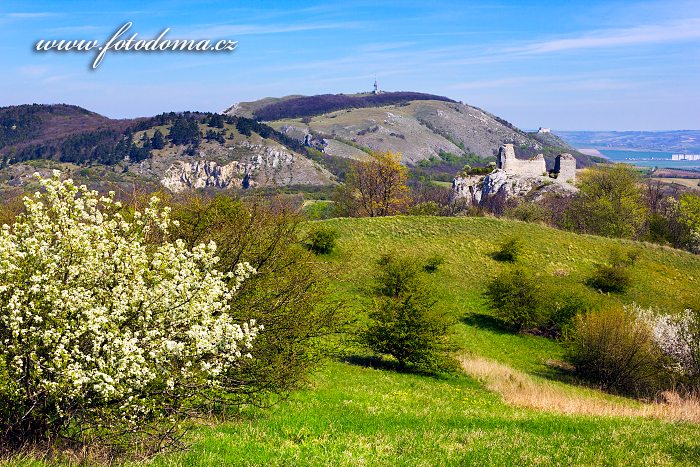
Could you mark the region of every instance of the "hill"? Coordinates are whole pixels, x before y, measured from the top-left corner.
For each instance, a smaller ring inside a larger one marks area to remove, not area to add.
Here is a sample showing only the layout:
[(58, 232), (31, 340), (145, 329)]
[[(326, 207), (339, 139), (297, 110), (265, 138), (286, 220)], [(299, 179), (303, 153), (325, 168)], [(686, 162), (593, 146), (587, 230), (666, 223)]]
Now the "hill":
[(6, 193), (31, 183), (31, 174), (37, 170), (45, 175), (53, 168), (58, 168), (84, 183), (96, 187), (108, 185), (131, 187), (135, 184), (148, 189), (157, 189), (159, 185), (175, 191), (192, 188), (244, 188), (257, 186), (328, 185), (333, 183), (333, 175), (311, 159), (304, 146), (251, 119), (194, 112), (160, 114), (154, 117), (125, 120), (113, 120), (82, 108), (62, 105), (37, 105), (0, 108), (0, 181)]
[[(403, 153), (405, 164), (417, 166), (426, 161), (434, 165), (449, 159), (458, 159), (462, 166), (472, 157), (492, 158), (501, 144), (514, 143), (517, 157), (528, 158), (538, 153), (544, 153), (549, 165), (553, 164), (554, 157), (564, 150), (574, 153), (580, 167), (591, 165), (591, 158), (576, 151), (565, 143), (552, 135), (550, 140), (539, 138), (534, 134), (524, 132), (508, 122), (481, 109), (454, 101), (446, 97), (410, 92), (385, 92), (378, 94), (294, 96), (277, 99), (267, 98), (260, 101), (239, 103), (227, 108), (226, 114), (259, 118), (281, 132), (313, 146), (329, 155), (346, 158), (362, 158), (366, 150), (395, 151)], [(453, 174), (462, 167), (454, 165)]]
[[(696, 465), (700, 448), (700, 425), (641, 416), (651, 406), (579, 385), (558, 364), (565, 350), (556, 340), (505, 332), (491, 316), (480, 296), (489, 278), (505, 267), (488, 256), (505, 236), (514, 235), (527, 240), (522, 262), (574, 289), (584, 287), (581, 281), (612, 246), (641, 249), (631, 289), (623, 296), (601, 296), (602, 300), (658, 306), (671, 312), (684, 300), (697, 295), (700, 258), (684, 252), (640, 243), (573, 234), (526, 223), (489, 218), (396, 217), (392, 218), (336, 219), (322, 222), (340, 232), (337, 250), (318, 264), (332, 276), (335, 297), (345, 304), (349, 316), (363, 317), (372, 265), (381, 253), (389, 251), (422, 257), (441, 254), (446, 261), (430, 278), (442, 310), (458, 318), (455, 329), (458, 352), (470, 361), (491, 361), (491, 375), (505, 374), (503, 381), (510, 393), (487, 379), (465, 374), (452, 377), (430, 377), (400, 373), (371, 360), (354, 345), (344, 349), (345, 359), (330, 363), (312, 379), (307, 388), (269, 410), (244, 409), (239, 421), (221, 424), (203, 423), (192, 433), (192, 450), (155, 458), (153, 465), (244, 465), (296, 464), (315, 465), (397, 465), (531, 465)], [(536, 391), (545, 407), (517, 397), (523, 389)]]

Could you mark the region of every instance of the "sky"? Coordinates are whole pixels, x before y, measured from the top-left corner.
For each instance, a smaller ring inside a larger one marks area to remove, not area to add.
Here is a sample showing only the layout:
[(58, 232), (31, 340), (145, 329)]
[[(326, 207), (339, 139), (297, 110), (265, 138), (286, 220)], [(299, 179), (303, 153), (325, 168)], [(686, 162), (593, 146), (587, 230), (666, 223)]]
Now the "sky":
[[(700, 129), (700, 1), (470, 1), (466, 0), (317, 2), (311, 1), (136, 1), (102, 2), (88, 1), (0, 1), (0, 106), (33, 103), (66, 103), (78, 105), (113, 118), (147, 116), (169, 111), (221, 111), (236, 102), (293, 94), (355, 93), (370, 90), (376, 77), (382, 90), (427, 92), (446, 96), (482, 108), (527, 130), (542, 126), (563, 130), (653, 130)], [(152, 39), (168, 27), (168, 39), (229, 39), (239, 42), (233, 53), (191, 52), (108, 52), (97, 70), (91, 67), (96, 52), (35, 52), (37, 40), (83, 39), (104, 42), (125, 22), (134, 23), (128, 34), (138, 33), (138, 39)]]

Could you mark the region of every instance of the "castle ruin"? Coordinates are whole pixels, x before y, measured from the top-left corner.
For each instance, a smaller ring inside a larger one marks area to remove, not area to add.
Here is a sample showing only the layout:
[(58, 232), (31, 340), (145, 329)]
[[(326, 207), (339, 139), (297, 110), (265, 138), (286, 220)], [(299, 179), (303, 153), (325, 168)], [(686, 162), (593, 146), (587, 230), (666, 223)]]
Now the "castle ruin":
[(576, 176), (576, 160), (571, 154), (565, 153), (558, 155), (555, 160), (554, 169), (548, 172), (543, 154), (539, 154), (528, 160), (517, 159), (512, 143), (500, 146), (495, 170), (487, 175), (478, 174), (459, 176), (453, 180), (453, 196), (457, 199), (465, 199), (474, 204), (481, 204), (486, 200), (501, 194), (507, 199), (513, 197), (528, 197), (533, 200), (551, 191), (566, 194), (576, 193), (577, 189), (574, 185)]
[[(497, 158), (497, 168), (503, 170), (510, 175), (534, 177), (544, 176), (548, 176), (545, 160), (543, 154), (539, 154), (528, 160), (516, 159), (513, 143), (500, 146)], [(555, 181), (574, 183), (576, 175), (576, 159), (570, 154), (564, 153), (557, 156), (552, 174), (556, 176)]]

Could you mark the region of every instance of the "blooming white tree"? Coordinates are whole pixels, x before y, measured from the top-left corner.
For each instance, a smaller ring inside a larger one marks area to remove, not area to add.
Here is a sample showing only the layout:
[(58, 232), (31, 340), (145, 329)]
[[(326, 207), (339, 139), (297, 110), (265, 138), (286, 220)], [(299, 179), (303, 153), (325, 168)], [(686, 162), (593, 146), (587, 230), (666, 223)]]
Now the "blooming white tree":
[(212, 243), (187, 249), (182, 241), (169, 239), (169, 209), (160, 209), (156, 197), (142, 213), (127, 210), (114, 200), (114, 192), (105, 197), (67, 180), (61, 182), (57, 171), (52, 178), (39, 180), (44, 189), (25, 199), (26, 213), (19, 216), (13, 226), (3, 225), (0, 234), (0, 429), (6, 442), (36, 441), (56, 436), (78, 437), (107, 435), (116, 442), (122, 434), (147, 433), (159, 435), (176, 425), (184, 410), (199, 394), (220, 386), (219, 374), (247, 356), (259, 328), (254, 321), (238, 324), (230, 317), (228, 303), (239, 286), (254, 270), (246, 263), (239, 264), (234, 273), (225, 275), (216, 270), (216, 246)]
[(669, 370), (686, 377), (696, 379), (700, 377), (700, 316), (695, 310), (687, 309), (679, 314), (674, 316), (657, 313), (652, 309), (645, 309), (633, 304), (631, 308), (639, 319), (649, 324), (656, 344), (669, 359)]

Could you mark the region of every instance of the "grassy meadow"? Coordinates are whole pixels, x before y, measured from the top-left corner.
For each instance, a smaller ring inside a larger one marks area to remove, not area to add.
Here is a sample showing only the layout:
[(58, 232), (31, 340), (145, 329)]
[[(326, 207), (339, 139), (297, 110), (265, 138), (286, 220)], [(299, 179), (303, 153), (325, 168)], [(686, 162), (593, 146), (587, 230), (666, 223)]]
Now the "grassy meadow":
[(332, 294), (344, 303), (346, 313), (362, 325), (374, 264), (383, 252), (426, 258), (437, 254), (446, 262), (429, 278), (439, 298), (438, 306), (456, 317), (454, 339), (466, 373), (461, 375), (430, 377), (393, 371), (369, 357), (363, 349), (339, 337), (338, 346), (344, 357), (329, 361), (311, 377), (307, 387), (269, 409), (243, 408), (239, 421), (196, 423), (188, 436), (189, 450), (157, 456), (147, 462), (155, 466), (200, 465), (697, 465), (700, 461), (700, 425), (686, 421), (689, 409), (699, 416), (698, 407), (676, 407), (681, 416), (674, 418), (671, 408), (610, 395), (578, 384), (559, 367), (565, 351), (561, 343), (541, 337), (514, 334), (503, 330), (491, 316), (481, 296), (487, 281), (507, 266), (489, 257), (503, 238), (515, 235), (527, 244), (519, 262), (538, 271), (542, 278), (555, 278), (566, 290), (587, 289), (583, 283), (597, 262), (605, 261), (612, 246), (639, 249), (640, 255), (632, 270), (633, 284), (625, 294), (599, 297), (602, 302), (636, 303), (669, 311), (680, 311), (683, 303), (696, 299), (700, 291), (700, 256), (658, 246), (575, 234), (521, 222), (489, 218), (388, 217), (321, 221), (341, 233), (335, 252), (318, 260), (332, 280)]

